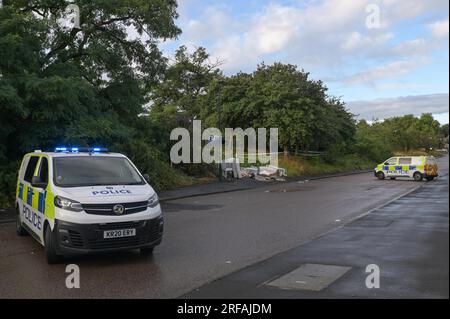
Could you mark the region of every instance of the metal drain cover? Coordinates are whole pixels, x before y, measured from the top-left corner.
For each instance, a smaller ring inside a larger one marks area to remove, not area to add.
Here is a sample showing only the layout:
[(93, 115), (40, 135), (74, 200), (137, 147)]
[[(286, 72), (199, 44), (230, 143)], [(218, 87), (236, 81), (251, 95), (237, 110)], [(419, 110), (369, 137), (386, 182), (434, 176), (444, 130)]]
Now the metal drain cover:
[(327, 287), (336, 280), (342, 276), (352, 267), (331, 265), (315, 264), (311, 264), (307, 263), (302, 265), (298, 268), (272, 281), (265, 283), (266, 285), (283, 289), (293, 289), (306, 290), (319, 291)]

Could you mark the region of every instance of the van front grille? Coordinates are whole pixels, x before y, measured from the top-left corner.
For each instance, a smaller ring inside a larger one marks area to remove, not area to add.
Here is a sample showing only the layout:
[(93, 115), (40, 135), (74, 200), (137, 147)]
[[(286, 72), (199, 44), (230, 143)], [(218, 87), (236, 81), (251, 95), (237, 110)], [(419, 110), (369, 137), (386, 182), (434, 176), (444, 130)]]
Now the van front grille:
[(84, 243), (82, 236), (79, 232), (73, 230), (69, 230), (70, 241), (72, 245), (72, 246), (77, 247), (83, 247)]
[(126, 215), (141, 212), (146, 210), (148, 205), (148, 201), (139, 201), (141, 202), (123, 203), (101, 204), (82, 204), (84, 210), (87, 214), (102, 215), (117, 215), (113, 211), (114, 206), (119, 204), (124, 206), (124, 212), (120, 215)]

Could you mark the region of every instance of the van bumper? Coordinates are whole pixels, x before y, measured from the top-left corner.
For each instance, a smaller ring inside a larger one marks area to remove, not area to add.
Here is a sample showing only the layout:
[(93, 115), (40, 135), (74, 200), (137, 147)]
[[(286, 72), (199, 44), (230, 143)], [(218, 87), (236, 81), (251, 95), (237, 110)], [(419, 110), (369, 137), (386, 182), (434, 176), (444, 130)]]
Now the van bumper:
[[(63, 255), (73, 255), (116, 251), (134, 249), (148, 247), (155, 247), (161, 243), (163, 234), (164, 222), (162, 215), (157, 218), (127, 222), (122, 222), (102, 224), (79, 224), (57, 220), (55, 221), (56, 239), (56, 249), (58, 254)], [(121, 229), (136, 229), (135, 236), (104, 239), (104, 231), (111, 230), (118, 230)]]

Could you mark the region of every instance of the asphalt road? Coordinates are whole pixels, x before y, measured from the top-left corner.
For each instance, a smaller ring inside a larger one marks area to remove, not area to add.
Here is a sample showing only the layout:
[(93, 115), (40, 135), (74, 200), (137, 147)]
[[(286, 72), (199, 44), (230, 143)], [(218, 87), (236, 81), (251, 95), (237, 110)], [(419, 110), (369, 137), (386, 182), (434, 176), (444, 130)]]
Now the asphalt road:
[[(296, 299), (319, 298), (418, 298), (449, 299), (449, 175), (444, 175), (439, 178), (422, 186), (406, 195), (392, 201), (339, 228), (311, 241), (244, 268), (205, 285), (181, 297), (182, 299), (205, 298), (260, 299), (271, 298)], [(378, 287), (366, 287), (368, 265), (377, 267), (379, 276)]]
[[(19, 237), (15, 235), (14, 224), (0, 224), (0, 298), (165, 298), (178, 297), (214, 280), (307, 242), (341, 226), (370, 210), (425, 184), (411, 181), (378, 181), (369, 173), (359, 174), (312, 181), (281, 184), (251, 190), (181, 199), (164, 203), (166, 223), (165, 235), (161, 246), (157, 247), (153, 257), (145, 258), (134, 252), (72, 258), (59, 265), (47, 265), (42, 247), (30, 237)], [(70, 263), (78, 264), (81, 271), (81, 289), (67, 289), (65, 285), (65, 266)], [(440, 161), (441, 171), (448, 173), (448, 156)]]

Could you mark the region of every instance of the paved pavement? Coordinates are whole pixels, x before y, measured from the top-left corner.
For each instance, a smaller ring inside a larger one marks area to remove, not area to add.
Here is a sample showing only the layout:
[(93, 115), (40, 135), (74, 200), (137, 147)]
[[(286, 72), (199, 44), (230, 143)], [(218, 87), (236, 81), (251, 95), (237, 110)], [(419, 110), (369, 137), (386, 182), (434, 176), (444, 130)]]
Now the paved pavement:
[[(0, 224), (0, 297), (7, 298), (21, 297), (26, 298), (87, 298), (91, 297), (130, 298), (178, 297), (215, 280), (308, 242), (347, 223), (363, 213), (427, 183), (417, 183), (410, 181), (377, 181), (370, 173), (316, 180), (270, 185), (254, 189), (167, 201), (163, 206), (166, 220), (165, 236), (162, 245), (155, 249), (154, 257), (143, 258), (135, 251), (104, 255), (79, 257), (66, 260), (66, 264), (46, 265), (43, 248), (30, 237), (16, 237), (13, 224)], [(68, 290), (65, 286), (65, 266), (69, 263), (76, 263), (81, 268), (81, 288)], [(340, 247), (340, 242), (334, 242), (335, 247)]]

